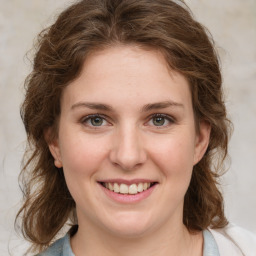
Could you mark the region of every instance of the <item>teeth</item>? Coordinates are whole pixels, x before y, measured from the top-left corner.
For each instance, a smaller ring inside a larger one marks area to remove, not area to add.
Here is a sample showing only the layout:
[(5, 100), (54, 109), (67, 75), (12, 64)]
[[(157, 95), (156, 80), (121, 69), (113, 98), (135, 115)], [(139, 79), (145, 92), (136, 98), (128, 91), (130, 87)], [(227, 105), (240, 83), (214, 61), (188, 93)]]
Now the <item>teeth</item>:
[(128, 194), (133, 194), (133, 195), (144, 191), (150, 188), (151, 183), (148, 183), (144, 182), (146, 183), (141, 183), (128, 185), (121, 183), (123, 184), (113, 183), (106, 183), (102, 184), (108, 189), (115, 192), (115, 193)]
[(133, 184), (129, 186), (129, 194), (137, 194), (138, 192), (137, 185), (135, 184)]
[(137, 188), (138, 192), (142, 192), (143, 190), (143, 184), (141, 183), (139, 183)]
[(106, 187), (107, 188), (112, 191), (114, 191), (114, 188), (112, 183), (105, 183)]
[(116, 183), (114, 183), (114, 192), (118, 193), (119, 191), (120, 193), (120, 189), (118, 184)]
[(120, 193), (123, 194), (128, 194), (129, 190), (129, 187), (125, 184), (121, 184), (120, 187)]

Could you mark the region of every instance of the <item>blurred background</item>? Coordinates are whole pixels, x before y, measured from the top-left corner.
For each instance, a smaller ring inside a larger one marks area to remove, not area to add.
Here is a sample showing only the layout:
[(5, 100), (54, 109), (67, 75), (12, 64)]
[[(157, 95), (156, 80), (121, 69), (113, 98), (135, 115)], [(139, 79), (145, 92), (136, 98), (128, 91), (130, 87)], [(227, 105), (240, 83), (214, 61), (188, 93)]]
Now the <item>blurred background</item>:
[[(191, 9), (195, 17), (210, 30), (214, 38), (221, 58), (227, 109), (235, 127), (230, 146), (231, 161), (229, 171), (223, 176), (222, 184), (225, 200), (226, 213), (230, 221), (255, 233), (256, 235), (256, 82), (256, 0), (187, 0), (186, 2)], [(11, 255), (18, 256), (22, 255), (27, 246), (21, 236), (16, 234), (14, 228), (15, 215), (19, 207), (22, 196), (18, 183), (18, 177), (20, 170), (21, 160), (25, 147), (25, 132), (20, 118), (19, 109), (24, 94), (23, 83), (26, 76), (31, 71), (31, 64), (26, 55), (30, 56), (36, 36), (42, 29), (51, 24), (59, 13), (73, 1), (67, 0), (36, 0), (32, 1), (16, 0), (0, 0), (0, 255)]]

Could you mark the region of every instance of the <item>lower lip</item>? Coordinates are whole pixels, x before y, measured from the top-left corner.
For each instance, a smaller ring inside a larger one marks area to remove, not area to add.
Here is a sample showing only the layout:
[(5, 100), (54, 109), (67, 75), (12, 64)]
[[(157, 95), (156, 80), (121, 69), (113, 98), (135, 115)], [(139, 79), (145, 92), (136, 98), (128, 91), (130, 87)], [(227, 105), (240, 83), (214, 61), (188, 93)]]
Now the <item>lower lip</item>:
[(140, 192), (136, 194), (126, 194), (116, 193), (106, 188), (100, 184), (99, 185), (103, 190), (107, 196), (111, 198), (113, 200), (120, 203), (136, 203), (141, 201), (149, 197), (157, 185), (157, 184), (142, 192)]

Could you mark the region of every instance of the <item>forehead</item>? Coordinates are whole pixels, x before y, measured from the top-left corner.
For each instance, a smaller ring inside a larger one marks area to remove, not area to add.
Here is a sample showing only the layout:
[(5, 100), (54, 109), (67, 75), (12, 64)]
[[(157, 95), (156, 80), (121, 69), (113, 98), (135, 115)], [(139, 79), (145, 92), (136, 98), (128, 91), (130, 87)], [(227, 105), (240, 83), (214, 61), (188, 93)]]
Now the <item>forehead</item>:
[(117, 46), (92, 53), (85, 61), (80, 76), (64, 89), (63, 98), (66, 104), (70, 104), (75, 101), (94, 101), (110, 103), (117, 103), (117, 99), (122, 103), (129, 104), (146, 104), (150, 102), (168, 101), (170, 100), (178, 102), (182, 102), (191, 105), (191, 97), (188, 83), (184, 76), (170, 69), (164, 57), (160, 51), (145, 49), (135, 46)]

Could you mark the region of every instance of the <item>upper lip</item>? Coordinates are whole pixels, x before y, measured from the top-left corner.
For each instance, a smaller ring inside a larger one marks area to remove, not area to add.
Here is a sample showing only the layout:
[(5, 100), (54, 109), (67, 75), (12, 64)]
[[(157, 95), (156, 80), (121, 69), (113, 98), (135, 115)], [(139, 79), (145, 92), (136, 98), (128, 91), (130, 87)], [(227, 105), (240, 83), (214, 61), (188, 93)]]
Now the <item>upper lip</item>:
[(146, 179), (133, 179), (129, 180), (123, 179), (105, 179), (103, 180), (98, 180), (99, 183), (111, 183), (124, 184), (129, 185), (133, 184), (146, 183), (155, 183), (158, 181)]

